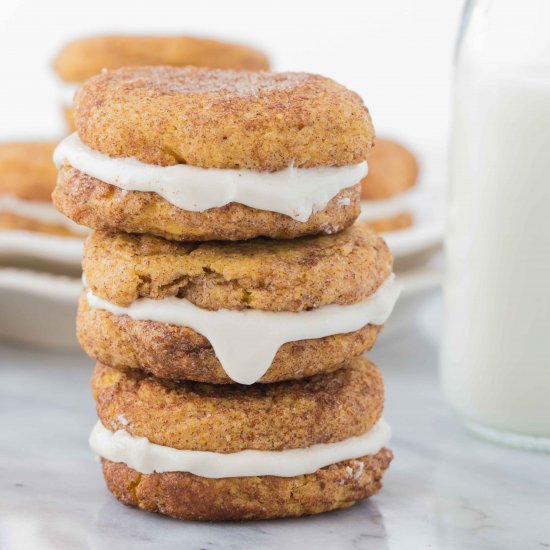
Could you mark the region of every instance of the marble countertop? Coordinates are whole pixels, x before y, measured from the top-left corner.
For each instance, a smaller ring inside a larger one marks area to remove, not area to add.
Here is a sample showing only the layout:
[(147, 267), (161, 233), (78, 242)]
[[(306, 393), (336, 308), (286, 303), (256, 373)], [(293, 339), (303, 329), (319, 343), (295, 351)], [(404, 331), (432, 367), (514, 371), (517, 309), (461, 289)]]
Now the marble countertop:
[(177, 521), (122, 506), (106, 491), (98, 465), (87, 445), (88, 433), (96, 418), (88, 382), (92, 363), (81, 355), (50, 352), (0, 344), (0, 546), (1, 550), (154, 549), (276, 548), (395, 549), (550, 549), (550, 456), (495, 446), (470, 436), (458, 423), (440, 395), (437, 379), (437, 327), (439, 323), (439, 295), (426, 295), (408, 317), (408, 321), (387, 332), (371, 355), (385, 374), (387, 396), (385, 417), (393, 426), (395, 459), (385, 479), (385, 487), (379, 495), (348, 510), (310, 518), (236, 524), (206, 524)]

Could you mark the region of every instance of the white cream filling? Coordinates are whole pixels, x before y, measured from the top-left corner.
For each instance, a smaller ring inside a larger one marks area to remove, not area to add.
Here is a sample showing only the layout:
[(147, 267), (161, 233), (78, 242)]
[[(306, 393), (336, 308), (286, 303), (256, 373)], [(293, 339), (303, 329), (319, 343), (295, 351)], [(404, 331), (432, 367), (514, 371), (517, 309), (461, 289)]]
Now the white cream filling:
[(221, 478), (263, 476), (291, 477), (312, 473), (331, 464), (375, 454), (388, 444), (391, 436), (391, 428), (382, 418), (365, 434), (334, 443), (318, 444), (305, 448), (289, 449), (278, 451), (245, 450), (233, 453), (219, 453), (207, 451), (180, 450), (152, 443), (146, 437), (134, 437), (124, 430), (112, 432), (107, 429), (98, 421), (92, 431), (89, 440), (92, 450), (100, 456), (113, 462), (120, 462), (144, 474), (168, 472), (187, 472), (198, 476), (217, 479)]
[(414, 191), (410, 190), (398, 194), (387, 199), (373, 200), (366, 200), (361, 202), (361, 211), (360, 220), (371, 221), (385, 219), (393, 217), (404, 212), (410, 212), (414, 205)]
[[(58, 168), (66, 163), (88, 175), (127, 191), (155, 192), (176, 207), (189, 211), (199, 212), (233, 203), (237, 203), (261, 210), (281, 213), (301, 222), (306, 222), (313, 213), (323, 209), (340, 191), (358, 184), (368, 171), (366, 162), (342, 167), (300, 168), (289, 167), (275, 172), (262, 172), (250, 170), (203, 168), (181, 164), (166, 167), (144, 163), (132, 158), (113, 158), (92, 149), (84, 144), (75, 132), (63, 140), (57, 147), (54, 154), (54, 161)], [(348, 208), (345, 200), (339, 207)]]
[(58, 94), (59, 100), (64, 107), (72, 108), (73, 104), (74, 96), (80, 84), (66, 82), (59, 80), (58, 83)]
[(158, 322), (188, 327), (201, 334), (208, 339), (225, 372), (233, 381), (243, 384), (252, 384), (258, 381), (268, 369), (281, 345), (293, 341), (320, 338), (337, 334), (353, 332), (369, 324), (379, 325), (386, 322), (401, 292), (401, 285), (395, 282), (395, 277), (392, 273), (375, 293), (362, 302), (349, 305), (326, 305), (313, 310), (298, 312), (277, 312), (249, 309), (239, 311), (223, 309), (215, 311), (200, 308), (185, 299), (171, 297), (160, 300), (141, 298), (135, 301), (128, 307), (120, 307), (100, 298), (88, 290), (87, 301), (92, 308), (104, 310), (116, 315), (127, 315), (134, 320)]
[(89, 233), (89, 229), (77, 224), (55, 209), (55, 207), (49, 202), (23, 200), (9, 194), (0, 195), (0, 212), (6, 212), (35, 220), (40, 222), (54, 225), (64, 227), (78, 234), (83, 235)]

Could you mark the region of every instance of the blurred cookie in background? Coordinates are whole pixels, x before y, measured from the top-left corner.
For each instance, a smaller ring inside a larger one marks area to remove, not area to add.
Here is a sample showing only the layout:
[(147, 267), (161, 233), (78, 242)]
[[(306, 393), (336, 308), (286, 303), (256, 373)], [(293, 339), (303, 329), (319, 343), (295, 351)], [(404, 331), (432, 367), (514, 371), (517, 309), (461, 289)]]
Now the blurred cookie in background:
[(76, 341), (73, 335), (77, 300), (81, 286), (81, 262), (84, 236), (89, 230), (76, 224), (57, 211), (51, 201), (51, 193), (56, 181), (57, 173), (51, 157), (56, 143), (52, 141), (31, 142), (4, 142), (0, 144), (0, 338), (43, 347), (71, 349), (76, 348)]
[(56, 210), (51, 201), (51, 194), (56, 182), (57, 174), (52, 158), (55, 142), (51, 141), (39, 141), (35, 142), (8, 142), (0, 143), (0, 263), (4, 265), (19, 266), (50, 270), (51, 266), (56, 265), (59, 272), (59, 263), (73, 271), (78, 270), (82, 253), (83, 237), (88, 233), (87, 229), (75, 223)]
[(419, 166), (415, 156), (404, 146), (392, 140), (386, 139), (377, 139), (374, 147), (369, 154), (368, 161), (369, 170), (368, 174), (362, 181), (361, 197), (362, 201), (362, 212), (361, 219), (365, 221), (374, 229), (379, 232), (388, 232), (408, 228), (413, 224), (411, 189), (415, 186), (419, 172)]
[(119, 36), (96, 36), (79, 39), (69, 43), (60, 51), (52, 66), (60, 81), (60, 99), (63, 106), (65, 119), (70, 130), (75, 130), (71, 110), (73, 97), (78, 85), (104, 69), (114, 69), (122, 67), (150, 65), (168, 65), (181, 67), (191, 65), (201, 67), (242, 70), (269, 70), (269, 61), (263, 53), (247, 46), (209, 39), (186, 36), (140, 36), (123, 35)]

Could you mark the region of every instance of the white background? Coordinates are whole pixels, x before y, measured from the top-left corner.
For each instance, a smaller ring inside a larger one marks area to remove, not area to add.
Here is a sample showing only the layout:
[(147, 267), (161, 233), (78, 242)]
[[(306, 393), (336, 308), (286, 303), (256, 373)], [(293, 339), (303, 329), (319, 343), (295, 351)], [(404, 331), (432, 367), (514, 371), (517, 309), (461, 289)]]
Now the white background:
[(271, 59), (274, 70), (299, 70), (323, 74), (343, 83), (362, 95), (371, 111), (378, 134), (388, 134), (402, 139), (418, 152), (425, 164), (431, 160), (441, 166), (448, 132), (452, 55), (463, 0), (324, 0), (308, 1), (213, 0), (209, 1), (161, 0), (0, 0), (0, 73), (2, 81), (2, 100), (0, 104), (0, 140), (58, 136), (64, 128), (56, 102), (55, 79), (51, 71), (51, 61), (62, 44), (72, 38), (95, 33), (185, 33), (223, 38), (257, 46), (267, 52)]

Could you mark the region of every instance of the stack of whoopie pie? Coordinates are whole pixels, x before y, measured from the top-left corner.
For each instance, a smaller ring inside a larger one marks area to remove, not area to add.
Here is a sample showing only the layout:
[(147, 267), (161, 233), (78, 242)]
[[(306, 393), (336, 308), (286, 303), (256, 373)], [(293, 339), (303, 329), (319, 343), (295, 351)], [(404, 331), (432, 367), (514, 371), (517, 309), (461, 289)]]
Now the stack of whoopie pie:
[(79, 305), (78, 336), (84, 350), (98, 361), (92, 380), (99, 419), (89, 441), (100, 458), (108, 488), (123, 503), (185, 519), (213, 520), (270, 518), (318, 513), (348, 506), (377, 492), (393, 454), (386, 448), (391, 430), (381, 417), (385, 395), (379, 369), (361, 355), (373, 345), (400, 292), (392, 273), (392, 258), (384, 241), (364, 224), (352, 225), (359, 214), (360, 182), (367, 170), (365, 159), (375, 137), (369, 113), (359, 97), (327, 77), (298, 73), (238, 72), (198, 68), (144, 67), (107, 71), (88, 80), (77, 93), (74, 110), (77, 132), (62, 141), (55, 153), (59, 174), (53, 202), (72, 220), (96, 230), (87, 240), (83, 267), (86, 286)]

